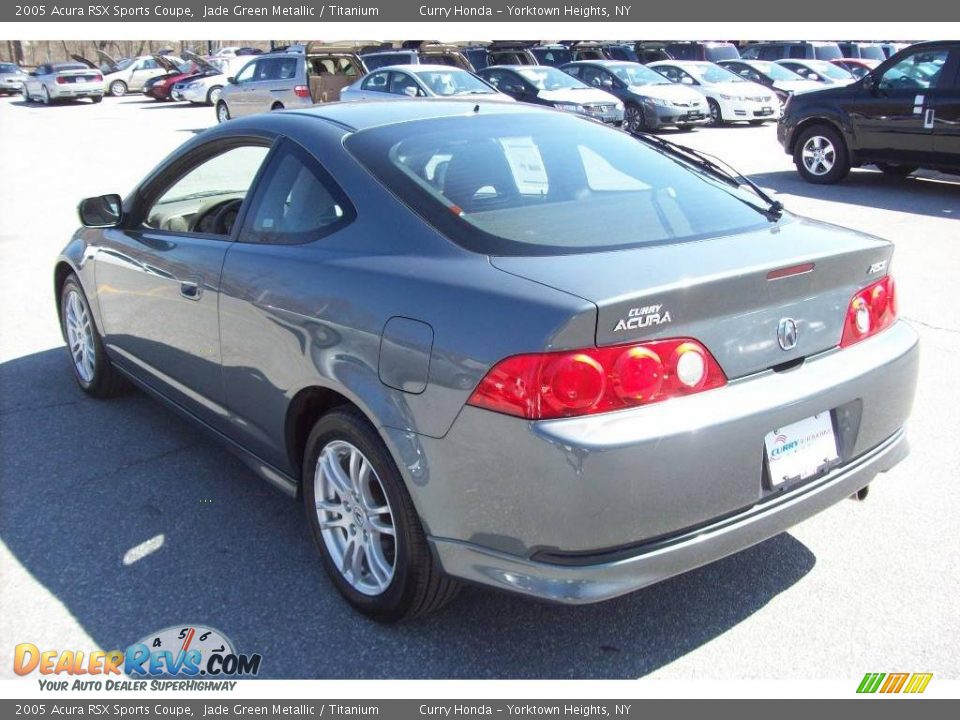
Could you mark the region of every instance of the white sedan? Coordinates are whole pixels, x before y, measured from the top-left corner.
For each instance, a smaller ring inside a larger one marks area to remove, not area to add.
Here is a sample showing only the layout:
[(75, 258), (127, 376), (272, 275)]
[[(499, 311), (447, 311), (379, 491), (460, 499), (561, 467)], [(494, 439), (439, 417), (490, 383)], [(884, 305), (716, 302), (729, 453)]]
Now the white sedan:
[(250, 56), (226, 56), (218, 57), (214, 56), (203, 60), (205, 64), (220, 70), (218, 74), (197, 75), (176, 83), (171, 91), (171, 96), (174, 100), (215, 106), (219, 99), (221, 90), (228, 81), (229, 77), (235, 76), (244, 65), (251, 60)]
[(514, 98), (500, 92), (483, 80), (465, 70), (445, 65), (419, 64), (415, 65), (397, 65), (381, 68), (367, 75), (341, 91), (340, 101), (379, 100), (426, 97), (467, 97), (486, 100), (513, 102)]
[(699, 91), (706, 97), (713, 123), (719, 125), (733, 121), (745, 121), (755, 124), (777, 120), (780, 115), (780, 104), (775, 94), (768, 88), (750, 81), (711, 62), (703, 61), (658, 61), (647, 65), (676, 83), (687, 85)]
[(851, 72), (828, 61), (811, 59), (779, 59), (776, 63), (800, 75), (805, 79), (829, 85), (846, 85), (854, 82), (856, 78)]

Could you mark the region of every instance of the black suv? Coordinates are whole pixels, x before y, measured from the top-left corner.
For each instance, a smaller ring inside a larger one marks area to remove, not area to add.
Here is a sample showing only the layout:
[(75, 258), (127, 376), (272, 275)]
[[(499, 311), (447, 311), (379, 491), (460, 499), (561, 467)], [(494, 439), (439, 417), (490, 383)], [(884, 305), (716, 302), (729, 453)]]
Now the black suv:
[(801, 176), (811, 183), (830, 184), (841, 181), (852, 167), (873, 164), (889, 175), (905, 176), (922, 167), (960, 174), (960, 41), (936, 41), (916, 44), (898, 52), (864, 77), (851, 84), (791, 95), (777, 127), (778, 140), (786, 152), (791, 155)]

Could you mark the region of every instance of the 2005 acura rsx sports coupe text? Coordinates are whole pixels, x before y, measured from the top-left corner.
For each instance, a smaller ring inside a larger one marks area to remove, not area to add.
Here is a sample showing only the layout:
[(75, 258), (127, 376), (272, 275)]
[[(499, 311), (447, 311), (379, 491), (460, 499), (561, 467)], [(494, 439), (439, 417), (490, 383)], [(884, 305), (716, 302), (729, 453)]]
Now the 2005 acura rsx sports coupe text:
[(624, 594), (748, 547), (861, 490), (907, 454), (904, 426), (912, 404), (918, 364), (918, 337), (897, 315), (889, 242), (791, 215), (756, 186), (715, 159), (651, 136), (633, 136), (571, 114), (525, 105), (447, 99), (333, 104), (230, 121), (196, 136), (164, 161), (130, 195), (89, 198), (79, 205), (83, 225), (57, 259), (54, 285), (76, 380), (93, 397), (115, 396), (131, 381), (200, 423), (235, 450), (259, 475), (303, 500), (312, 534), (333, 583), (354, 607), (383, 621), (412, 616), (441, 606), (463, 580), (564, 603), (588, 603)]

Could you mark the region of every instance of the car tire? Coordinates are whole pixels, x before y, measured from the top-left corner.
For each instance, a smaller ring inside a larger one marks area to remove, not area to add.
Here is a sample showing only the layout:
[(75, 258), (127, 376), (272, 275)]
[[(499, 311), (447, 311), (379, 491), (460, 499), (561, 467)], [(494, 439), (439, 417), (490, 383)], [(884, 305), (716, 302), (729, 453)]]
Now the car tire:
[(918, 166), (917, 166), (883, 163), (876, 163), (876, 166), (883, 174), (896, 177), (907, 177), (918, 169)]
[(712, 98), (708, 98), (707, 101), (710, 113), (711, 123), (715, 126), (720, 126), (724, 125), (725, 121), (723, 117), (721, 108), (718, 102)]
[(229, 121), (231, 117), (227, 104), (221, 100), (216, 104), (216, 116), (219, 124)]
[(628, 133), (647, 132), (647, 124), (643, 109), (641, 106), (635, 103), (627, 103), (625, 108), (623, 126)]
[(93, 397), (104, 399), (119, 396), (131, 388), (128, 381), (115, 369), (106, 352), (95, 323), (89, 303), (76, 275), (71, 273), (62, 284), (60, 295), (60, 323), (76, 381), (82, 390)]
[(278, 102), (273, 104), (270, 109), (272, 111), (281, 111), (285, 108), (284, 107), (281, 103)]
[(28, 90), (25, 84), (21, 90), (21, 94), (23, 102), (29, 104), (33, 102), (33, 99)]
[(44, 85), (42, 88), (41, 96), (41, 100), (44, 105), (51, 105), (53, 101), (50, 95), (48, 88)]
[(794, 149), (794, 163), (801, 177), (812, 184), (834, 184), (846, 177), (850, 169), (848, 152), (842, 136), (832, 127), (822, 124), (816, 124), (803, 130), (797, 138)]
[(121, 80), (115, 80), (109, 84), (109, 95), (116, 97), (122, 97), (128, 92), (128, 88), (125, 82)]
[(207, 94), (207, 104), (212, 106), (216, 106), (219, 101), (221, 90), (222, 92), (222, 86), (214, 86), (210, 88)]
[(395, 622), (432, 612), (451, 600), (459, 590), (459, 583), (443, 574), (428, 545), (422, 526), (398, 469), (383, 441), (368, 420), (354, 407), (336, 409), (321, 417), (314, 426), (307, 440), (302, 467), (302, 497), (309, 527), (328, 576), (344, 598), (360, 612), (382, 622)]
[(102, 95), (99, 95), (91, 97), (92, 103), (96, 104), (101, 102), (103, 98), (103, 96)]
[(765, 121), (763, 120), (749, 120), (748, 122), (750, 125), (757, 126), (763, 125)]
[(679, 124), (675, 127), (681, 132), (691, 132), (695, 126), (691, 124)]

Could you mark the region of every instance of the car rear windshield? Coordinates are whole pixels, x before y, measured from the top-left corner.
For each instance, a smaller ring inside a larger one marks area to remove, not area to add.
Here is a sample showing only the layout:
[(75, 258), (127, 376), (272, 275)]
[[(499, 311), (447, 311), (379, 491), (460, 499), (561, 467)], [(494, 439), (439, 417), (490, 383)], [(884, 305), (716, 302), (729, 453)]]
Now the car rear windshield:
[(64, 63), (60, 64), (53, 65), (55, 71), (89, 70), (91, 69), (84, 64), (76, 63)]
[(544, 255), (576, 253), (687, 241), (731, 234), (767, 225), (770, 221), (739, 191), (699, 173), (622, 132), (563, 112), (498, 113), (488, 106), (465, 104), (464, 115), (396, 124), (356, 132), (345, 141), (346, 148), (401, 200), (453, 241), (473, 251), (493, 255)]

